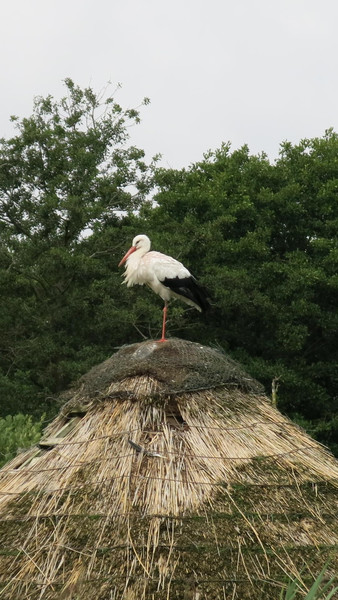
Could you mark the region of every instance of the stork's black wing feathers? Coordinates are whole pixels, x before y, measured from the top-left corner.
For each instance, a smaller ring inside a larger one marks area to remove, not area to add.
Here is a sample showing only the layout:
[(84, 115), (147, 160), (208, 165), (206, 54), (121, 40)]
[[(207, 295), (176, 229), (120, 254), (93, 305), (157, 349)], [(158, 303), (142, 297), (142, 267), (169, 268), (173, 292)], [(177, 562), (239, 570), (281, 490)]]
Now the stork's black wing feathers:
[(206, 311), (210, 306), (208, 299), (208, 294), (206, 289), (191, 275), (191, 276), (183, 278), (178, 277), (172, 278), (166, 278), (160, 281), (163, 285), (171, 289), (173, 292), (190, 300), (199, 306), (202, 311)]

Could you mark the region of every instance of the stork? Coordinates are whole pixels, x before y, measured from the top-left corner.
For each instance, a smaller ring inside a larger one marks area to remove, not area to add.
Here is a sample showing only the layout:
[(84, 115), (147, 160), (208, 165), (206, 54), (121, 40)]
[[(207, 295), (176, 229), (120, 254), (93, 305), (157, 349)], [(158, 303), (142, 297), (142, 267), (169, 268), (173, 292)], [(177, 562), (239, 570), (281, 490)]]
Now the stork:
[(168, 302), (173, 298), (179, 298), (189, 305), (194, 307), (201, 312), (206, 310), (209, 306), (207, 298), (206, 292), (189, 271), (182, 263), (171, 257), (156, 251), (150, 251), (151, 245), (150, 239), (145, 235), (138, 235), (132, 240), (132, 245), (120, 262), (119, 267), (126, 263), (126, 269), (124, 275), (127, 288), (137, 284), (142, 285), (146, 284), (164, 300), (162, 331), (162, 336), (160, 342), (166, 341), (165, 334), (166, 330), (167, 310)]

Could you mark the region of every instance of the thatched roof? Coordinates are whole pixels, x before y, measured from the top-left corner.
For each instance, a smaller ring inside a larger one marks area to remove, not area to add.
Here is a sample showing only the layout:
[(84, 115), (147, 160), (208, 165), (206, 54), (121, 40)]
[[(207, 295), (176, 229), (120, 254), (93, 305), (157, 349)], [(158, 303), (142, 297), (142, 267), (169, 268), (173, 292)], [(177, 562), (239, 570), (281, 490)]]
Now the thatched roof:
[(337, 507), (338, 463), (329, 452), (276, 410), (257, 383), (223, 353), (197, 344), (174, 339), (165, 343), (147, 342), (124, 347), (105, 362), (91, 370), (63, 399), (65, 403), (58, 416), (47, 428), (39, 445), (19, 455), (0, 470), (0, 599), (82, 599), (114, 600), (169, 599), (214, 600), (255, 598), (278, 599), (280, 589), (288, 575), (299, 575), (305, 590), (330, 556), (333, 571), (338, 565), (338, 526)]

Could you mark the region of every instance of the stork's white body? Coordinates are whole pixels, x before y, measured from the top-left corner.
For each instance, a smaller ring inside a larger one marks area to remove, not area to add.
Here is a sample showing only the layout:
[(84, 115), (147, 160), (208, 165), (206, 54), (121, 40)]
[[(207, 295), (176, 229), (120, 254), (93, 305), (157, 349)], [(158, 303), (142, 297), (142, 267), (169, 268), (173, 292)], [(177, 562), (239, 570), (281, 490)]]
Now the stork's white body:
[(205, 310), (209, 304), (207, 300), (205, 292), (188, 270), (183, 264), (171, 257), (156, 251), (150, 251), (151, 244), (149, 238), (143, 234), (135, 237), (129, 250), (120, 262), (119, 267), (126, 262), (126, 270), (124, 274), (125, 279), (124, 283), (129, 287), (136, 285), (147, 285), (164, 300), (165, 304), (163, 311), (162, 337), (160, 341), (165, 341), (165, 332), (167, 308), (168, 301), (173, 298), (178, 298), (200, 311)]
[(142, 255), (142, 247), (130, 255), (127, 261), (124, 275), (127, 288), (137, 284), (142, 285), (147, 285), (166, 302), (174, 298), (178, 298), (201, 311), (202, 309), (192, 300), (176, 292), (161, 282), (174, 280), (177, 278), (182, 281), (186, 280), (192, 277), (191, 273), (182, 263), (171, 257), (156, 251), (149, 251)]

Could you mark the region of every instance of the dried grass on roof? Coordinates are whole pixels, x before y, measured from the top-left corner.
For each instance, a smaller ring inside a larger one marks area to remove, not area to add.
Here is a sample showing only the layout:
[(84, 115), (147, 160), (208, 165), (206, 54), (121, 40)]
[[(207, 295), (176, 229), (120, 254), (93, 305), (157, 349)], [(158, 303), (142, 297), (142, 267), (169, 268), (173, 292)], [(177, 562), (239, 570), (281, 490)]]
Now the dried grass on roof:
[[(251, 392), (239, 384), (243, 372), (236, 378), (232, 372), (230, 381), (212, 389), (168, 394), (165, 376), (158, 380), (153, 373), (108, 377), (106, 364), (102, 369), (105, 383), (95, 370), (81, 382), (58, 417), (46, 430), (42, 444), (20, 455), (0, 471), (0, 599), (29, 598), (33, 599), (82, 598), (145, 600), (174, 598), (193, 599), (277, 598), (286, 574), (300, 575), (305, 590), (309, 579), (331, 555), (333, 568), (338, 565), (337, 493), (338, 463), (329, 452), (275, 410), (253, 382)], [(182, 389), (191, 375), (185, 365), (175, 382), (180, 378)], [(135, 351), (149, 350), (145, 344), (139, 344)]]

